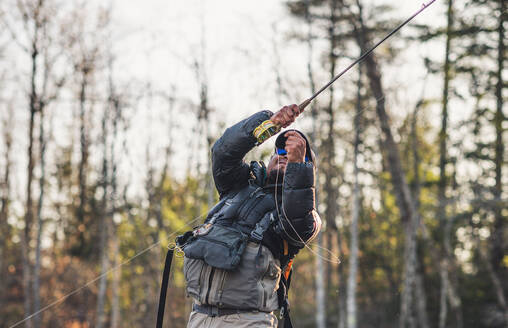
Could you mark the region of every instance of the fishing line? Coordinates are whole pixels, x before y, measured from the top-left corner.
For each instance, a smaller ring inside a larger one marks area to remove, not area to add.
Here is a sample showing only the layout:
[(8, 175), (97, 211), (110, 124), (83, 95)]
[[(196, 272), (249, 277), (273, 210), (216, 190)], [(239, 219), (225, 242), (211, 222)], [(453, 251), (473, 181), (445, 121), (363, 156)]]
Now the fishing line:
[[(17, 322), (8, 328), (13, 328), (17, 326), (60, 303), (62, 303), (69, 297), (78, 293), (84, 289), (91, 285), (101, 278), (124, 265), (129, 263), (138, 257), (149, 251), (160, 244), (163, 240), (165, 241), (169, 239), (179, 232), (185, 228), (185, 227), (174, 232), (170, 235), (164, 239), (160, 240), (144, 249), (125, 261), (112, 268), (89, 281), (80, 287), (72, 291), (34, 313), (28, 316), (22, 320)], [(201, 219), (205, 215), (201, 215), (186, 224), (190, 225), (197, 221)]]
[[(295, 228), (288, 218), (285, 212), (284, 205), (282, 203), (282, 210), (284, 215), (282, 216), (279, 209), (277, 196), (278, 192), (277, 189), (279, 173), (279, 167), (278, 169), (280, 159), (278, 155), (277, 160), (277, 172), (275, 186), (275, 200), (277, 213), (279, 217), (282, 217), (286, 220), (299, 239), (298, 241), (292, 238), (286, 230), (283, 224), (280, 225), (284, 231), (289, 239), (290, 239), (294, 242), (298, 243), (302, 242), (304, 245), (311, 253), (325, 261), (336, 264), (340, 264), (341, 262), (339, 258), (329, 249), (323, 248), (325, 250), (337, 260), (332, 261), (324, 257), (313, 250), (303, 239), (296, 230)], [(282, 189), (282, 197), (281, 202), (283, 203), (284, 197)]]

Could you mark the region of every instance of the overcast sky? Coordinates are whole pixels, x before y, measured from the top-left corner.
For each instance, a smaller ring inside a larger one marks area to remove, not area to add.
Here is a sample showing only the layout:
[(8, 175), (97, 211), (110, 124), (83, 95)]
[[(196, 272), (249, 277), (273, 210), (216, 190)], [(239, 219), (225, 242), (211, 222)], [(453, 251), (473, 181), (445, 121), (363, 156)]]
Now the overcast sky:
[[(157, 0), (135, 1), (115, 0), (113, 9), (115, 30), (118, 40), (116, 48), (123, 74), (151, 81), (159, 88), (169, 88), (172, 84), (176, 89), (175, 93), (181, 103), (187, 100), (198, 101), (198, 86), (190, 64), (201, 55), (201, 41), (205, 43), (205, 67), (209, 88), (209, 102), (214, 111), (212, 118), (214, 127), (219, 121), (229, 125), (260, 109), (276, 110), (284, 104), (300, 102), (310, 95), (306, 91), (307, 74), (306, 70), (307, 50), (305, 46), (294, 41), (287, 41), (288, 32), (303, 29), (303, 25), (289, 16), (284, 1), (267, 0), (247, 1), (221, 0), (197, 0), (179, 1)], [(438, 57), (442, 47), (439, 43), (432, 49), (415, 44), (405, 51), (414, 53), (410, 56), (399, 56), (398, 69), (385, 72), (384, 78), (390, 81), (389, 86), (396, 89), (390, 95), (389, 102), (395, 99), (410, 108), (421, 97), (424, 71), (421, 62), (423, 55)], [(166, 109), (160, 104), (151, 108), (152, 113), (148, 116), (141, 112), (134, 129), (151, 133), (164, 128), (160, 116), (156, 111)], [(423, 5), (421, 1), (398, 1), (389, 2), (394, 8), (391, 15), (400, 20), (407, 18)], [(414, 20), (418, 23), (432, 22), (435, 26), (444, 24), (443, 5), (437, 2)], [(189, 108), (189, 112), (176, 114), (180, 130), (189, 130), (194, 117)], [(281, 98), (277, 97), (275, 66), (279, 71), (289, 95)], [(355, 78), (355, 74), (350, 72), (351, 76), (336, 81), (339, 101), (348, 78)], [(316, 74), (321, 84), (326, 82), (326, 68), (315, 66)], [(351, 59), (340, 58), (338, 68), (347, 66)], [(162, 147), (165, 141), (160, 134), (152, 139)], [(388, 40), (394, 44), (401, 42), (399, 34)], [(177, 152), (184, 151), (186, 146), (176, 142)], [(144, 138), (136, 138), (139, 148), (143, 147)], [(398, 110), (402, 117), (406, 112)], [(432, 93), (432, 86), (426, 91)], [(315, 58), (320, 54), (316, 51)], [(320, 65), (317, 59), (315, 65)], [(301, 120), (300, 125), (306, 122)]]

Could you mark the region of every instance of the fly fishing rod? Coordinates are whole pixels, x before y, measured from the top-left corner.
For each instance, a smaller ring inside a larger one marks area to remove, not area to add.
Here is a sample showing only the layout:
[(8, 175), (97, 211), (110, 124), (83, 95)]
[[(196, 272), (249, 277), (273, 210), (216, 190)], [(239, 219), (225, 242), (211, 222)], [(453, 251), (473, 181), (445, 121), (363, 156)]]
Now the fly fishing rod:
[[(305, 100), (298, 106), (300, 113), (321, 93), (325, 90), (354, 66), (360, 62), (377, 48), (381, 44), (407, 24), (414, 18), (437, 0), (431, 0), (431, 1), (424, 3), (420, 9), (390, 32), (389, 34), (379, 41), (370, 49), (354, 61), (325, 85), (310, 97)], [(269, 120), (263, 122), (255, 129), (253, 133), (257, 140), (258, 144), (262, 143), (272, 136), (281, 131), (281, 127)]]

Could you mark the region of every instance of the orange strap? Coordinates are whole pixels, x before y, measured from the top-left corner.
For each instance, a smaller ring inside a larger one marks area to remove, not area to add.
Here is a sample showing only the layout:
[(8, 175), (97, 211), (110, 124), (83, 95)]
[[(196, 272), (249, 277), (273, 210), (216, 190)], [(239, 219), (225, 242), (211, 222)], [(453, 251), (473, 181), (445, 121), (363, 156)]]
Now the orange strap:
[[(286, 280), (289, 278), (289, 274), (290, 274), (292, 268), (293, 260), (291, 259), (286, 266), (284, 273), (284, 276)], [(285, 256), (288, 255), (288, 244), (286, 240), (283, 240), (284, 254)]]
[(284, 276), (286, 280), (287, 281), (289, 277), (289, 275), (291, 271), (293, 263), (293, 260), (290, 260), (287, 265), (285, 269)]

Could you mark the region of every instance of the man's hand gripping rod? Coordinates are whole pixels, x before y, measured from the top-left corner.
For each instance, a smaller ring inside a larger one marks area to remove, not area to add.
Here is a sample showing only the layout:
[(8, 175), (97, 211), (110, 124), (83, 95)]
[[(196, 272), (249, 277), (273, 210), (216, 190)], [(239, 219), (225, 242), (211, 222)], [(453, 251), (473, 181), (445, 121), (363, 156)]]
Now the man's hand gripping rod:
[[(320, 93), (326, 89), (355, 65), (360, 62), (380, 45), (404, 26), (408, 23), (415, 17), (437, 0), (432, 0), (427, 3), (424, 3), (420, 9), (410, 17), (399, 25), (387, 35), (373, 46), (372, 48), (363, 54), (337, 75), (329, 82), (309, 98), (302, 102), (299, 106), (300, 113), (304, 111), (305, 107), (307, 107), (313, 99), (315, 99)], [(255, 129), (253, 133), (257, 140), (259, 145), (272, 136), (281, 131), (281, 127), (277, 125), (270, 120), (265, 121)]]

